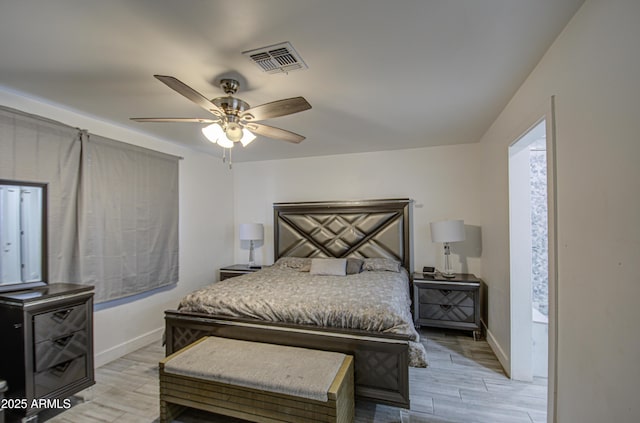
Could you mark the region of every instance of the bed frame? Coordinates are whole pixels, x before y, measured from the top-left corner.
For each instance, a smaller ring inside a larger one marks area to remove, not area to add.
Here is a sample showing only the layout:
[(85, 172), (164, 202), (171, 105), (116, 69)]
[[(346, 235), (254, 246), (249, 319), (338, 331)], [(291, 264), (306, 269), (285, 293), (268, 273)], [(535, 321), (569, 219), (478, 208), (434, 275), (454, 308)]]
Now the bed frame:
[[(283, 324), (247, 319), (242, 319), (173, 310), (165, 311), (166, 333), (166, 354), (169, 355), (207, 335), (340, 352), (353, 355), (355, 359), (355, 381), (357, 398), (409, 409), (409, 337), (403, 335), (383, 334), (357, 330), (348, 330), (302, 325)], [(412, 270), (411, 225), (411, 199), (389, 199), (364, 201), (330, 202), (274, 203), (274, 244), (275, 260), (281, 257), (384, 257), (399, 260), (408, 272)]]

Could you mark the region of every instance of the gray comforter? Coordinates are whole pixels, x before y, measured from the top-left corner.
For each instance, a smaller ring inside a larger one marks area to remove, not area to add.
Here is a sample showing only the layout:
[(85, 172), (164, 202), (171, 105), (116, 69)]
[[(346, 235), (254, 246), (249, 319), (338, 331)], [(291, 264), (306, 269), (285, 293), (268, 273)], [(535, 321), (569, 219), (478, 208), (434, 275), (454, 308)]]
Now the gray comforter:
[(179, 310), (242, 318), (252, 318), (269, 321), (363, 330), (377, 332), (409, 335), (411, 339), (410, 346), (410, 364), (415, 367), (426, 367), (426, 353), (413, 324), (410, 309), (409, 285), (407, 272), (368, 271), (346, 276), (320, 276), (287, 268), (282, 268), (276, 265), (257, 272), (221, 281), (189, 294), (182, 299), (179, 306)]

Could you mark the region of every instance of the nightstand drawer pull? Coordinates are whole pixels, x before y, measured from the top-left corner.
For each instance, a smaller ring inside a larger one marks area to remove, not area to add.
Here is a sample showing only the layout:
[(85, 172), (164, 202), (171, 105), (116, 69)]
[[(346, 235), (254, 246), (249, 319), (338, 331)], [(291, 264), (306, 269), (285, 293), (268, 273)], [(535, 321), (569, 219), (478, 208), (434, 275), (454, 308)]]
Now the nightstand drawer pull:
[(63, 348), (67, 346), (70, 343), (74, 336), (74, 333), (70, 335), (61, 337), (54, 340), (53, 339), (53, 344), (57, 346), (58, 347)]
[(442, 296), (447, 296), (453, 291), (451, 290), (445, 289), (441, 289), (440, 292), (444, 295)]
[(439, 304), (440, 308), (446, 311), (450, 310), (452, 307), (451, 305), (445, 304)]
[(65, 373), (70, 366), (73, 361), (74, 360), (71, 360), (64, 362), (57, 365), (51, 368), (51, 372), (52, 374), (56, 374), (59, 376)]
[(65, 320), (70, 315), (73, 310), (74, 309), (67, 309), (65, 310), (61, 310), (56, 312), (52, 314), (52, 319), (58, 322), (61, 322)]

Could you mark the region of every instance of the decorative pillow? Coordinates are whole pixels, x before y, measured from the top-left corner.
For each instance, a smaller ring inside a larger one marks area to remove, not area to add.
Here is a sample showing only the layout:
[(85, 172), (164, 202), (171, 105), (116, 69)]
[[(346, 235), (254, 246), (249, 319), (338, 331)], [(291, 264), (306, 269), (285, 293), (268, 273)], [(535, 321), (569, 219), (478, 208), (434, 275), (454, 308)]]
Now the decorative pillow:
[[(311, 258), (291, 257), (283, 257), (278, 259), (276, 263), (280, 268), (285, 269), (291, 269), (301, 271), (308, 271), (311, 262)], [(304, 270), (305, 267), (308, 270)]]
[(312, 259), (311, 262), (310, 274), (317, 275), (346, 276), (346, 269), (347, 259), (341, 258), (326, 258), (324, 259)]
[(347, 258), (346, 269), (346, 274), (349, 275), (353, 274), (357, 274), (361, 272), (364, 261), (360, 259), (356, 258)]
[(310, 259), (302, 265), (303, 266), (297, 269), (300, 272), (310, 272), (311, 266), (311, 259)]
[(396, 260), (388, 258), (365, 258), (363, 265), (363, 271), (383, 271), (400, 272), (400, 263)]

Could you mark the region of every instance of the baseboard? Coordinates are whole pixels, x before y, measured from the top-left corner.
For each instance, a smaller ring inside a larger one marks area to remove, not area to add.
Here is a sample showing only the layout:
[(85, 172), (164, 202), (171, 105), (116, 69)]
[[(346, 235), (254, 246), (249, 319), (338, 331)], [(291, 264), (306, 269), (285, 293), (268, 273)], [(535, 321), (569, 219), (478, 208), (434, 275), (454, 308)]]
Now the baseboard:
[(95, 359), (94, 363), (96, 368), (106, 364), (123, 356), (156, 341), (160, 342), (164, 331), (164, 327), (162, 327), (151, 331), (132, 339), (103, 351), (95, 353)]
[(487, 327), (486, 334), (486, 339), (490, 347), (498, 359), (508, 377), (510, 377), (510, 372), (511, 368), (510, 365), (510, 360), (509, 358), (495, 338), (490, 330)]

